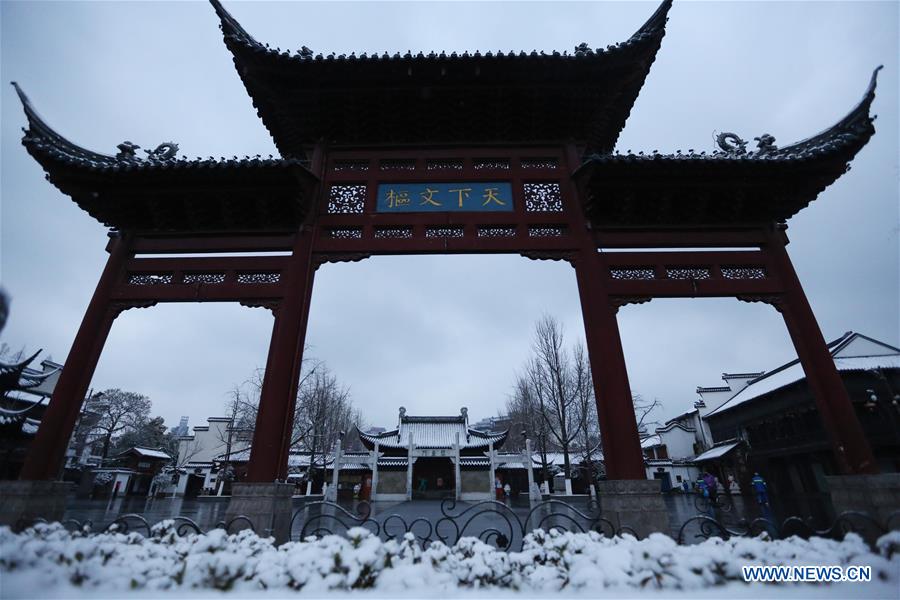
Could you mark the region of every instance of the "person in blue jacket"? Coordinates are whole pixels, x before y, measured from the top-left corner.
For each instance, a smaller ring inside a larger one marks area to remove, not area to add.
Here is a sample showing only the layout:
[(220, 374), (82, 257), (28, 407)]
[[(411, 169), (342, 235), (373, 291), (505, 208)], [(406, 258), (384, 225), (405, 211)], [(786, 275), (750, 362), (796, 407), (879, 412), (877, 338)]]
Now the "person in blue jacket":
[(768, 506), (767, 486), (765, 481), (758, 472), (755, 472), (751, 482), (756, 494), (758, 503), (762, 506)]

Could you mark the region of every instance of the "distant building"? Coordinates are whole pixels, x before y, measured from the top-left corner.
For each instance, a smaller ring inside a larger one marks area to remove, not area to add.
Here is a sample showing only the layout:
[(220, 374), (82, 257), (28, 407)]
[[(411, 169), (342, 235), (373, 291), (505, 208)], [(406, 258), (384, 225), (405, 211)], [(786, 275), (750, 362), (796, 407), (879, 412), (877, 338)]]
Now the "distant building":
[(39, 370), (31, 366), (39, 352), (23, 360), (4, 361), (0, 359), (0, 479), (17, 479), (22, 466), (27, 450), (37, 431), (46, 406), (45, 400), (51, 396), (63, 366), (50, 360), (41, 361)]
[[(360, 439), (368, 451), (374, 451), (377, 445), (379, 453), (383, 453), (374, 468), (378, 473), (374, 499), (383, 500), (415, 498), (442, 497), (458, 492), (461, 499), (485, 499), (492, 495), (492, 483), (490, 475), (490, 462), (485, 453), (491, 447), (498, 449), (503, 445), (507, 432), (494, 433), (482, 431), (469, 426), (467, 408), (462, 408), (459, 416), (410, 416), (400, 407), (397, 428), (375, 434), (359, 433)], [(360, 474), (359, 482), (363, 488), (371, 485), (375, 475), (368, 464)]]
[[(824, 476), (838, 474), (832, 451), (799, 360), (793, 360), (766, 372), (723, 376), (726, 385), (718, 388), (699, 388), (698, 410), (714, 445), (694, 459), (697, 464), (716, 470), (721, 477), (734, 476), (743, 490), (749, 491), (749, 481), (755, 470), (762, 474), (776, 497), (792, 506), (786, 507), (801, 514), (815, 514), (817, 508), (827, 503), (828, 494)], [(858, 333), (850, 332), (827, 345), (882, 472), (900, 472), (900, 349)]]
[(70, 476), (75, 477), (74, 471), (82, 471), (88, 468), (103, 466), (103, 441), (104, 433), (96, 427), (108, 409), (108, 403), (103, 392), (97, 392), (88, 396), (82, 405), (74, 432), (67, 448), (65, 467)]
[(481, 431), (492, 432), (501, 432), (510, 430), (512, 426), (512, 421), (509, 416), (503, 415), (484, 418), (471, 426), (474, 428)]
[[(227, 417), (208, 417), (206, 426), (194, 426), (191, 434), (178, 437), (178, 451), (173, 468), (172, 478), (174, 482), (162, 489), (162, 493), (188, 497), (195, 497), (206, 492), (217, 493), (221, 485), (225, 483), (219, 476), (219, 470), (214, 463), (218, 458), (227, 464), (231, 455), (238, 455), (251, 445), (252, 431), (233, 427), (233, 420)], [(187, 424), (184, 416), (179, 426)]]
[(164, 450), (157, 448), (147, 448), (134, 446), (110, 458), (109, 465), (83, 472), (78, 492), (80, 497), (106, 498), (114, 496), (146, 496), (154, 492), (154, 480), (172, 459)]
[(657, 429), (655, 434), (641, 439), (641, 446), (644, 454), (646, 474), (647, 478), (660, 480), (662, 492), (667, 492), (671, 490), (684, 491), (693, 491), (693, 483), (697, 478), (699, 471), (693, 460), (696, 453), (692, 444), (688, 445), (692, 440), (694, 431), (686, 428), (677, 422), (670, 421)]
[(178, 426), (171, 428), (171, 432), (174, 436), (179, 437), (184, 437), (189, 435), (189, 429), (188, 425), (189, 417), (187, 416), (182, 416)]

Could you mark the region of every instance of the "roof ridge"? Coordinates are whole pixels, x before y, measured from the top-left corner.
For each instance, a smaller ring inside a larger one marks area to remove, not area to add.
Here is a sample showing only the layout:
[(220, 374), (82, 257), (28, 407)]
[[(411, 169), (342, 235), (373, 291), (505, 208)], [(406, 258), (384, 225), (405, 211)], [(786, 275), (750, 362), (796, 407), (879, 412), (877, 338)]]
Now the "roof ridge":
[[(761, 376), (752, 380), (744, 387), (727, 400), (706, 415), (709, 416), (722, 410), (739, 395), (750, 389), (753, 385), (800, 363), (799, 357), (772, 369)], [(842, 359), (834, 354), (846, 346), (848, 342), (858, 336), (865, 337), (870, 341), (893, 348), (893, 347), (872, 338), (867, 337), (852, 331), (848, 331), (838, 338), (832, 341), (827, 344), (832, 361)], [(855, 358), (867, 358), (863, 356), (857, 356), (853, 357), (842, 357), (848, 360)], [(871, 355), (872, 358), (891, 355)], [(805, 372), (801, 379), (806, 377)], [(895, 349), (899, 354), (900, 349)]]
[(625, 47), (652, 36), (664, 35), (672, 0), (663, 0), (651, 16), (629, 37), (624, 41), (593, 49), (585, 43), (577, 45), (572, 53), (565, 51), (511, 50), (507, 53), (500, 50), (495, 53), (490, 50), (483, 52), (478, 49), (470, 50), (445, 50), (415, 51), (407, 49), (405, 53), (400, 51), (364, 52), (337, 53), (333, 51), (327, 54), (317, 53), (305, 46), (301, 46), (299, 50), (283, 50), (279, 47), (272, 48), (268, 43), (259, 42), (225, 9), (220, 0), (209, 0), (220, 21), (220, 27), (225, 37), (238, 41), (268, 54), (306, 61), (355, 60), (386, 60), (436, 58), (446, 59), (532, 57), (577, 58), (595, 55), (601, 55), (609, 51)]
[[(264, 158), (261, 154), (226, 157), (222, 156), (197, 157), (193, 159), (183, 155), (179, 158), (176, 154), (178, 148), (177, 144), (169, 143), (160, 144), (155, 151), (146, 151), (149, 157), (145, 158), (133, 154), (129, 156), (120, 148), (119, 155), (103, 154), (80, 146), (59, 133), (40, 116), (29, 98), (19, 84), (13, 80), (13, 85), (22, 104), (28, 123), (22, 142), (29, 149), (72, 164), (81, 163), (92, 169), (129, 171), (156, 168), (166, 169), (177, 168), (189, 169), (199, 167), (228, 165), (255, 166), (305, 166), (308, 162), (297, 158), (275, 156), (271, 154)], [(170, 158), (163, 158), (156, 154), (163, 145), (172, 147)], [(125, 140), (122, 145), (129, 144), (133, 150), (141, 148)]]
[[(732, 152), (719, 150), (695, 152), (693, 148), (684, 153), (680, 149), (673, 153), (662, 153), (657, 150), (639, 151), (635, 153), (628, 149), (624, 153), (617, 150), (606, 153), (594, 153), (585, 156), (584, 162), (576, 171), (580, 171), (585, 165), (595, 161), (605, 162), (615, 160), (704, 160), (729, 161), (734, 162), (760, 160), (799, 160), (851, 143), (852, 138), (865, 138), (860, 148), (865, 144), (874, 132), (873, 121), (877, 118), (869, 114), (874, 99), (878, 72), (884, 67), (881, 65), (874, 69), (862, 99), (840, 120), (817, 134), (783, 147), (768, 146), (761, 143), (758, 150)], [(740, 143), (747, 145), (742, 139)]]
[[(894, 351), (900, 353), (900, 348), (891, 345), (858, 332), (853, 332), (853, 335), (857, 337), (862, 338), (876, 344), (889, 348)], [(877, 356), (876, 354), (871, 356)]]

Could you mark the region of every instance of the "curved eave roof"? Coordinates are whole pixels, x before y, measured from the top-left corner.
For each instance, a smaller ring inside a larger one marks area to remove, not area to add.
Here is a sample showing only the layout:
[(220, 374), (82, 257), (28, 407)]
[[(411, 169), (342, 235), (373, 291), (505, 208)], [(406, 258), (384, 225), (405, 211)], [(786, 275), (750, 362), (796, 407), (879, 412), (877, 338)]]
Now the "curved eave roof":
[(31, 356), (17, 363), (7, 363), (0, 360), (0, 392), (13, 391), (24, 391), (34, 388), (38, 386), (51, 375), (56, 372), (55, 370), (45, 373), (36, 372), (27, 368), (41, 352), (40, 349)]
[(575, 177), (585, 192), (585, 211), (590, 219), (598, 226), (651, 224), (664, 222), (699, 225), (712, 224), (751, 224), (784, 221), (804, 208), (849, 169), (849, 163), (868, 142), (875, 131), (870, 111), (875, 95), (878, 67), (873, 73), (863, 98), (845, 117), (821, 133), (791, 145), (768, 152), (750, 152), (739, 155), (722, 152), (675, 154), (594, 154), (576, 171)]
[(22, 141), (28, 152), (44, 169), (47, 179), (93, 217), (105, 225), (122, 230), (147, 231), (185, 231), (224, 232), (294, 231), (305, 217), (317, 179), (300, 160), (294, 159), (252, 157), (190, 160), (185, 157), (162, 160), (118, 157), (94, 152), (73, 143), (58, 133), (41, 118), (21, 88), (13, 81), (28, 122)]
[[(358, 432), (361, 441), (367, 449), (372, 450), (378, 441), (380, 449), (407, 449), (407, 444), (400, 441), (399, 430), (395, 430), (383, 432), (375, 435)], [(460, 449), (482, 448), (487, 449), (492, 441), (497, 448), (505, 442), (508, 435), (508, 430), (495, 434), (469, 429), (469, 435), (468, 440), (461, 440)], [(428, 448), (432, 446), (415, 445), (420, 448)], [(439, 447), (451, 447), (443, 445)]]
[(547, 142), (575, 139), (591, 151), (606, 152), (613, 148), (660, 47), (672, 0), (664, 0), (647, 22), (626, 41), (603, 49), (577, 49), (574, 53), (423, 53), (323, 56), (304, 48), (294, 54), (259, 43), (225, 9), (218, 0), (210, 0), (218, 16), (226, 45), (232, 54), (237, 71), (281, 154), (288, 156), (302, 156), (306, 148), (323, 138), (333, 143), (472, 143), (510, 141)]

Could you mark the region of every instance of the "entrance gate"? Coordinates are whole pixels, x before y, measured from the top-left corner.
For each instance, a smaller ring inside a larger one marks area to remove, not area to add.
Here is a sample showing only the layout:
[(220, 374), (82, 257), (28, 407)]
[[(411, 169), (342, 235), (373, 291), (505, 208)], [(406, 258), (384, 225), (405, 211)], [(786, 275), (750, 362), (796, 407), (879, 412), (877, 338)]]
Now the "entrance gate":
[[(69, 142), (45, 124), (19, 89), (29, 125), (22, 143), (48, 173), (48, 179), (94, 217), (112, 228), (108, 259), (20, 476), (27, 480), (54, 480), (108, 333), (118, 313), (163, 302), (233, 302), (270, 309), (275, 317), (247, 476), (249, 483), (285, 480), (294, 407), (315, 272), (321, 264), (400, 254), (512, 253), (538, 260), (563, 260), (573, 265), (581, 302), (608, 478), (615, 481), (646, 478), (616, 316), (619, 307), (656, 298), (730, 297), (773, 305), (783, 316), (843, 474), (876, 472), (870, 449), (786, 251), (785, 220), (803, 208), (838, 177), (875, 131), (868, 111), (874, 96), (874, 76), (862, 102), (834, 127), (804, 142), (779, 149), (767, 135), (751, 153), (737, 136), (726, 135), (717, 154), (619, 155), (611, 151), (663, 38), (669, 0), (627, 42), (601, 51), (579, 46), (574, 54), (528, 55), (314, 57), (306, 48), (291, 56), (259, 45), (216, 1), (212, 0), (242, 80), (285, 159), (179, 160), (166, 144), (139, 159), (132, 144), (121, 144), (117, 156), (99, 155)], [(229, 257), (226, 253), (277, 253)]]

